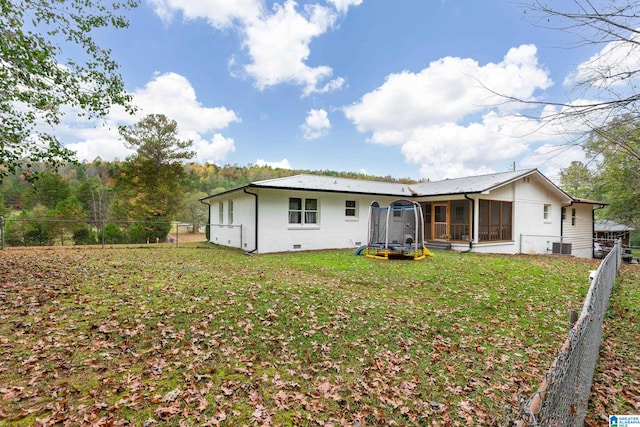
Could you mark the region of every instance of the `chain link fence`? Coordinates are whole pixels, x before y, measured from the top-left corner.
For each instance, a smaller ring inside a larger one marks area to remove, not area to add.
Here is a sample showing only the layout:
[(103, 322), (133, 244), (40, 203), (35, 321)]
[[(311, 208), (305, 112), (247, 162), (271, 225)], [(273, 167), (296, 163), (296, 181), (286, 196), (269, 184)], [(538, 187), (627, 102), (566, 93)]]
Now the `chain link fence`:
[(188, 236), (194, 234), (200, 234), (200, 230), (190, 224), (161, 221), (125, 221), (91, 222), (75, 220), (6, 218), (0, 217), (0, 250), (9, 247), (41, 246), (108, 245), (120, 244), (161, 243), (170, 243), (177, 244)]
[(555, 360), (534, 394), (530, 397), (520, 397), (518, 412), (513, 418), (508, 413), (503, 426), (582, 426), (585, 418), (593, 378), (598, 358), (601, 340), (603, 320), (608, 308), (609, 299), (621, 261), (621, 242), (617, 241), (614, 247), (601, 263), (596, 272), (592, 274), (591, 285), (583, 305), (582, 311), (570, 330), (568, 338), (561, 347)]

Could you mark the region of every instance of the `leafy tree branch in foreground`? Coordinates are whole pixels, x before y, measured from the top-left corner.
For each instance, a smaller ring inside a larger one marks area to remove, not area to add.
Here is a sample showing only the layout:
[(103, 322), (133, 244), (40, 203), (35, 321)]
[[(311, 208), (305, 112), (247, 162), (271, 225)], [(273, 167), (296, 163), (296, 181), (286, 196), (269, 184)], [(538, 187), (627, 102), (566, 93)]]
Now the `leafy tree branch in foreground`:
[(124, 83), (109, 49), (104, 49), (96, 43), (92, 36), (94, 30), (105, 27), (126, 28), (129, 24), (122, 12), (137, 7), (137, 0), (127, 0), (111, 3), (94, 0), (13, 1), (0, 1), (0, 122), (0, 183), (8, 175), (21, 169), (26, 170), (25, 176), (30, 176), (31, 165), (41, 160), (55, 167), (74, 158), (74, 153), (64, 147), (52, 132), (52, 127), (59, 124), (66, 111), (73, 110), (80, 116), (94, 118), (106, 115), (113, 105), (120, 105), (132, 112), (131, 97), (125, 90)]

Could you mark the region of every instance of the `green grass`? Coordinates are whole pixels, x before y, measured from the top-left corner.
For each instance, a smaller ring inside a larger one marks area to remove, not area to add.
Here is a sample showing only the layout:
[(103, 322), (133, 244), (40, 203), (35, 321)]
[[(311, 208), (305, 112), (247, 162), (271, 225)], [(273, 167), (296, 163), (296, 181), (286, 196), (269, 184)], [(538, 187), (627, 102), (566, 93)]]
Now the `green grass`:
[[(515, 407), (518, 394), (531, 394), (549, 367), (567, 333), (568, 311), (581, 309), (588, 286), (588, 272), (597, 262), (564, 257), (501, 256), (441, 252), (423, 261), (379, 261), (353, 255), (352, 251), (330, 251), (248, 256), (241, 252), (204, 244), (184, 245), (180, 249), (159, 246), (123, 249), (9, 250), (0, 253), (0, 425), (33, 425), (38, 420), (73, 424), (129, 421), (139, 426), (151, 418), (164, 425), (251, 424), (300, 425), (367, 425), (486, 424), (502, 424), (504, 406)], [(612, 300), (612, 313), (620, 312), (638, 324), (638, 291), (623, 280), (618, 287), (625, 301)], [(620, 363), (634, 361), (638, 343), (630, 341), (610, 353)], [(633, 398), (617, 399), (615, 407), (633, 412)], [(621, 387), (639, 380), (634, 374), (617, 384)], [(626, 266), (630, 281), (638, 278), (633, 266)], [(619, 326), (615, 336), (627, 333)], [(611, 328), (617, 328), (614, 314)]]

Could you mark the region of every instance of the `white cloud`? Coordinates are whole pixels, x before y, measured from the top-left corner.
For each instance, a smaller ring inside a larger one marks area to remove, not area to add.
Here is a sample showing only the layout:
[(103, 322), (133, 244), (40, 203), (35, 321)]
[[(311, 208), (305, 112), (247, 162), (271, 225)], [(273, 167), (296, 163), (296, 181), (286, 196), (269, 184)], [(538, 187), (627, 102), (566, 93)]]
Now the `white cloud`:
[[(304, 8), (304, 15), (296, 10), (296, 2), (288, 0), (282, 5), (276, 3), (273, 7), (273, 13), (256, 22), (252, 22), (247, 26), (244, 46), (253, 62), (245, 66), (246, 72), (255, 79), (257, 88), (261, 89), (282, 83), (293, 82), (304, 86), (303, 91), (305, 95), (318, 91), (323, 82), (331, 78), (332, 70), (329, 66), (310, 67), (305, 62), (310, 54), (310, 44), (311, 40), (327, 31), (335, 22), (337, 15), (333, 10), (319, 5), (309, 5)], [(338, 85), (336, 80), (331, 80), (329, 86)]]
[(344, 13), (347, 12), (347, 11), (350, 6), (357, 6), (361, 4), (363, 0), (328, 0), (329, 2), (333, 4), (336, 9), (340, 12)]
[(196, 161), (203, 163), (207, 162), (212, 163), (217, 163), (226, 159), (228, 154), (235, 151), (235, 144), (233, 138), (227, 138), (218, 133), (215, 133), (209, 142), (203, 139), (194, 139), (193, 149), (196, 151)]
[(578, 65), (575, 71), (565, 79), (564, 84), (569, 86), (578, 85), (599, 89), (604, 88), (626, 87), (630, 84), (630, 80), (635, 80), (637, 83), (638, 77), (635, 72), (640, 69), (640, 53), (638, 52), (640, 37), (630, 34), (629, 40), (621, 41), (614, 41), (607, 44), (598, 52), (586, 61)]
[(280, 161), (276, 162), (269, 162), (262, 159), (258, 159), (255, 164), (257, 165), (255, 166), (268, 166), (275, 169), (277, 168), (284, 169), (292, 169), (292, 168), (287, 159), (284, 159)]
[(180, 128), (192, 130), (202, 133), (225, 128), (231, 123), (241, 121), (235, 112), (222, 107), (204, 107), (197, 99), (195, 91), (190, 82), (184, 76), (174, 73), (165, 73), (157, 76), (143, 87), (134, 91), (134, 102), (139, 108), (135, 121), (139, 120), (148, 114), (164, 114), (171, 119), (176, 120)]
[(364, 95), (360, 102), (344, 108), (346, 116), (353, 121), (360, 132), (372, 132), (372, 142), (387, 143), (402, 143), (405, 130), (445, 122), (456, 122), (489, 109), (502, 107), (505, 99), (492, 92), (529, 100), (537, 89), (547, 89), (551, 84), (548, 73), (537, 65), (536, 46), (525, 45), (511, 49), (500, 63), (481, 66), (474, 60), (470, 59), (447, 57), (430, 63), (428, 67), (417, 73), (405, 71), (387, 76), (385, 83), (375, 90)]
[(421, 165), (421, 175), (426, 178), (438, 179), (492, 172), (491, 167), (495, 165), (504, 165), (501, 170), (505, 170), (512, 159), (527, 152), (528, 144), (539, 138), (533, 132), (538, 125), (536, 121), (519, 116), (502, 117), (493, 112), (489, 112), (480, 121), (461, 126), (450, 122), (416, 129), (408, 136), (408, 140), (403, 144), (401, 150), (408, 162)]
[(67, 128), (64, 133), (79, 138), (78, 142), (68, 144), (65, 146), (77, 153), (77, 158), (81, 160), (92, 161), (97, 157), (107, 160), (112, 160), (116, 159), (123, 160), (134, 152), (126, 147), (119, 139), (119, 134), (116, 127), (98, 126), (97, 127), (80, 129)]
[[(286, 0), (282, 3), (274, 3), (270, 11), (265, 10), (261, 1), (255, 0), (230, 1), (225, 0), (152, 0), (156, 14), (166, 21), (170, 20), (176, 12), (181, 12), (186, 19), (204, 19), (213, 27), (217, 29), (236, 28), (243, 38), (242, 47), (248, 56), (249, 62), (242, 67), (245, 73), (253, 79), (257, 88), (262, 90), (268, 87), (284, 83), (292, 83), (302, 86), (304, 95), (327, 92), (340, 88), (345, 83), (342, 77), (333, 78), (333, 69), (327, 65), (310, 66), (306, 63), (310, 55), (310, 44), (313, 39), (320, 36), (333, 27), (340, 13), (346, 13), (349, 6), (359, 5), (363, 0), (331, 0), (332, 8), (318, 4), (306, 4), (299, 10), (297, 3), (292, 0)], [(228, 61), (232, 74), (238, 76), (237, 68), (241, 62), (235, 55)]]
[(231, 123), (241, 121), (235, 112), (224, 107), (205, 107), (197, 99), (194, 89), (186, 78), (173, 72), (156, 76), (143, 87), (133, 91), (133, 102), (139, 108), (134, 116), (129, 115), (121, 108), (115, 108), (105, 120), (89, 122), (78, 122), (75, 114), (68, 114), (68, 119), (56, 130), (68, 141), (74, 141), (65, 145), (76, 152), (79, 159), (92, 161), (97, 155), (106, 160), (117, 158), (123, 159), (134, 152), (124, 147), (117, 129), (118, 125), (129, 125), (137, 122), (149, 114), (163, 114), (178, 123), (178, 138), (194, 141), (194, 149), (197, 153), (196, 161), (223, 161), (229, 153), (235, 151), (234, 140), (213, 132), (228, 127)]
[(552, 85), (547, 71), (538, 65), (536, 46), (524, 45), (509, 50), (501, 62), (482, 65), (471, 59), (448, 57), (430, 63), (428, 67), (417, 73), (406, 71), (389, 75), (382, 86), (364, 95), (359, 102), (345, 108), (344, 112), (360, 132), (370, 133), (369, 142), (390, 145), (400, 145), (407, 162), (421, 165), (422, 177), (429, 178), (451, 177), (490, 172), (495, 168), (505, 171), (512, 158), (525, 154), (530, 145), (545, 138), (538, 133), (539, 121), (520, 115), (514, 105), (506, 104), (500, 94), (523, 99), (534, 99), (537, 91), (546, 89)]
[(329, 131), (331, 127), (331, 124), (328, 118), (327, 112), (323, 109), (315, 110), (317, 109), (311, 109), (308, 114), (304, 124), (301, 127), (304, 133), (304, 138), (310, 140), (316, 139), (326, 135)]
[(557, 184), (559, 184), (560, 178), (560, 172), (574, 161), (586, 162), (587, 160), (584, 151), (580, 146), (573, 145), (543, 144), (525, 157), (520, 163), (523, 168), (536, 168), (540, 169), (542, 173)]
[(181, 12), (184, 19), (190, 20), (202, 18), (206, 20), (212, 27), (219, 29), (224, 29), (230, 27), (236, 22), (243, 22), (257, 19), (261, 12), (262, 8), (262, 1), (258, 0), (204, 0), (149, 0), (149, 1), (155, 12), (163, 21), (170, 22), (178, 11)]

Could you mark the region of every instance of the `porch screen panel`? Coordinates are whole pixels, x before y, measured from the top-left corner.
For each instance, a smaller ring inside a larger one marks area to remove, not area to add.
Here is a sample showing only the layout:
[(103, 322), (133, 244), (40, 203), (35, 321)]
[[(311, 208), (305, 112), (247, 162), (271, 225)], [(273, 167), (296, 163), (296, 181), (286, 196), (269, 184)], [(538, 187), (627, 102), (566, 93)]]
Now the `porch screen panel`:
[(502, 211), (501, 216), (501, 236), (502, 240), (513, 240), (512, 233), (512, 202), (501, 202), (501, 207)]
[(512, 240), (512, 202), (502, 201), (490, 201), (481, 199), (478, 206), (479, 212), (479, 241), (489, 241)]
[(432, 219), (432, 207), (431, 203), (424, 203), (423, 205), (424, 226), (425, 239), (431, 239), (432, 237), (431, 229)]
[(453, 240), (468, 240), (470, 235), (469, 222), (470, 211), (469, 206), (469, 202), (465, 201), (455, 201), (451, 203), (451, 235)]
[(478, 237), (479, 241), (485, 241), (489, 240), (489, 223), (490, 225), (489, 216), (489, 201), (480, 199), (482, 200), (479, 200), (478, 209), (479, 218), (478, 221), (479, 236)]
[(502, 202), (496, 201), (490, 201), (490, 230), (489, 239), (493, 241), (497, 240), (501, 240), (500, 225), (500, 218), (501, 214), (500, 203)]
[(448, 234), (447, 211), (447, 204), (438, 204), (434, 206), (434, 238), (438, 239), (444, 238)]

